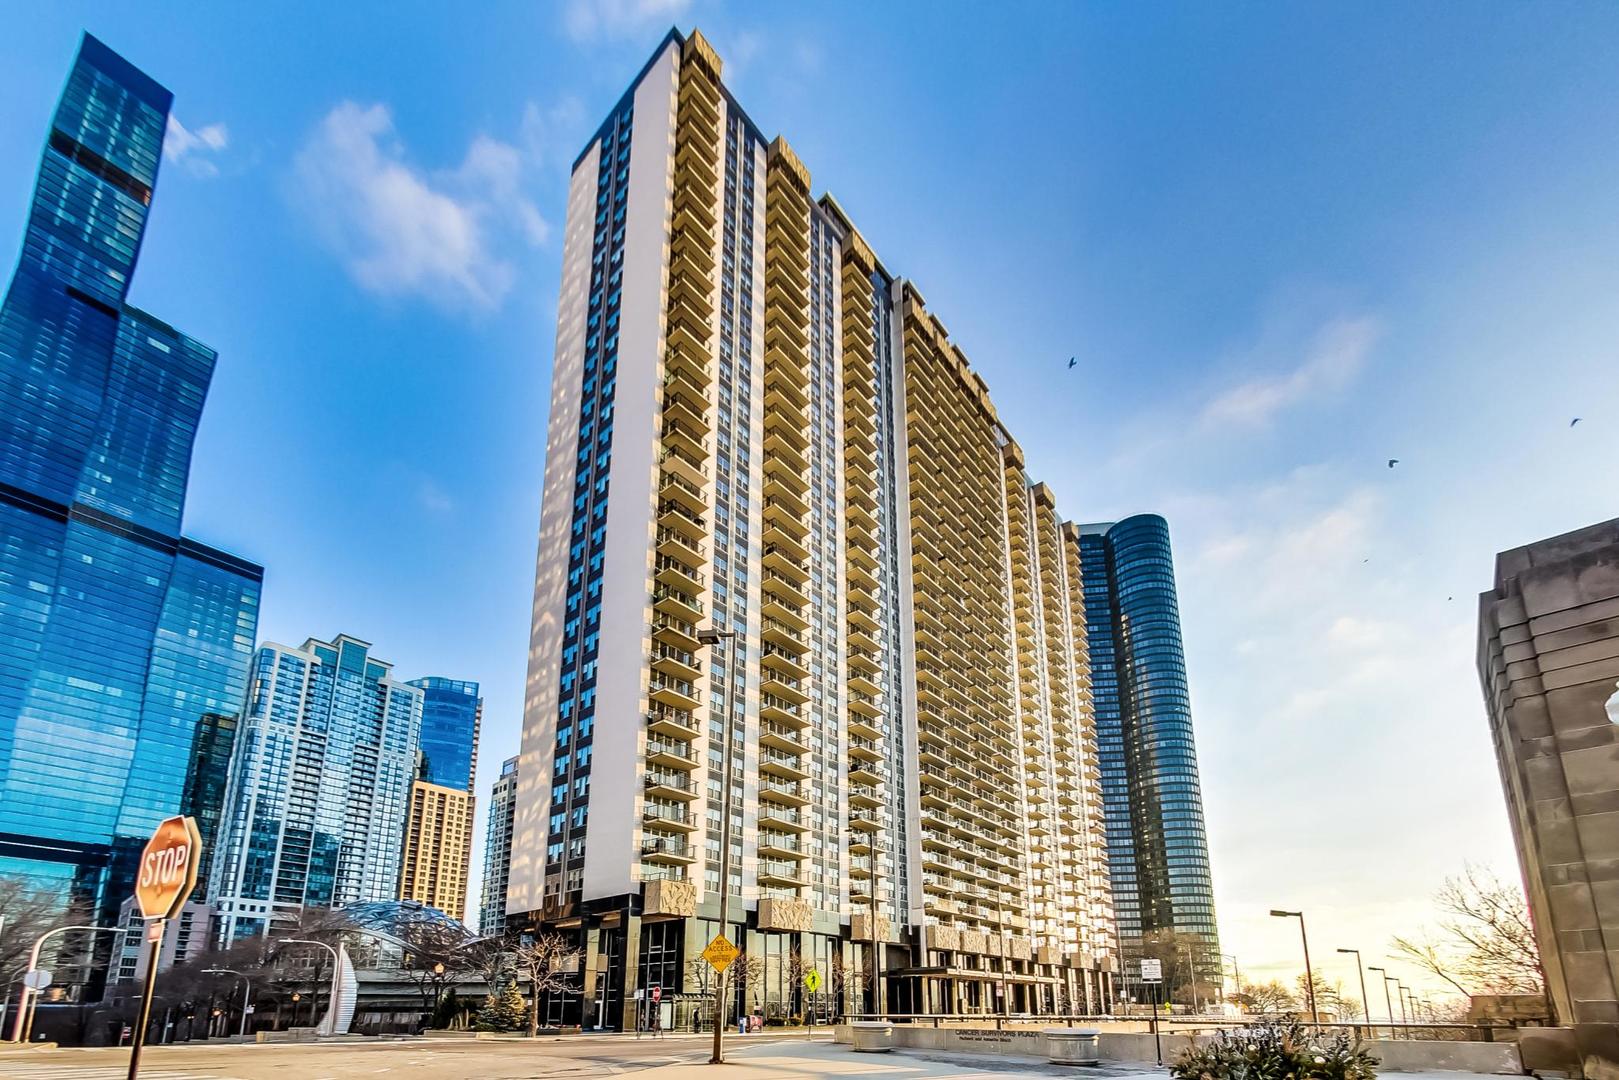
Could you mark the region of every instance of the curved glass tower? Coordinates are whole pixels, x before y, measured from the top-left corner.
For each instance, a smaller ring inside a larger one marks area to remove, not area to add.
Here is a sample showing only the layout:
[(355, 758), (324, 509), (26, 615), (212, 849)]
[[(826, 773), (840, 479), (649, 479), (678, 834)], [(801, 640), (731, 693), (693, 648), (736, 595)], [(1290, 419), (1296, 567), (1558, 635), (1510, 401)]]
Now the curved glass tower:
[(247, 687), (263, 568), (182, 536), (181, 525), (193, 444), (216, 358), (213, 350), (126, 302), (157, 178), (170, 93), (94, 38), (86, 35), (46, 137), (20, 257), (0, 311), (0, 875), (20, 875), (107, 920), (129, 894), (137, 854), (157, 821), (183, 811), (199, 816), (206, 848), (215, 841), (209, 800)]
[(1137, 956), (1164, 952), (1164, 971), (1173, 993), (1190, 983), (1193, 970), (1199, 982), (1218, 983), (1220, 962), (1210, 867), (1168, 526), (1163, 518), (1150, 514), (1081, 527), (1080, 548), (1110, 868), (1121, 951), (1133, 976)]

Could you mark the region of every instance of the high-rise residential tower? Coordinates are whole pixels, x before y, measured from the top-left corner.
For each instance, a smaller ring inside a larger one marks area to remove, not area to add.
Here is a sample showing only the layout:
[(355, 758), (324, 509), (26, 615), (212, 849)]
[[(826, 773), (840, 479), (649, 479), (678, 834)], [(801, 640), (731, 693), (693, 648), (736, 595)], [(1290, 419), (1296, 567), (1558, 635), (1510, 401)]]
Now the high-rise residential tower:
[(1619, 938), (1619, 623), (1619, 518), (1500, 553), (1496, 560), (1494, 588), (1480, 597), (1477, 661), (1501, 778), (1526, 889), (1553, 1022), (1571, 1027), (1585, 1077), (1611, 1077), (1619, 1073), (1619, 955), (1611, 945)]
[(1134, 980), (1136, 962), (1143, 954), (1160, 959), (1170, 991), (1190, 999), (1199, 986), (1219, 985), (1221, 965), (1207, 840), (1168, 527), (1163, 518), (1147, 513), (1112, 523), (1083, 525), (1076, 532), (1088, 643), (1094, 714), (1114, 909), (1127, 980)]
[(423, 692), (419, 772), (412, 784), (399, 883), (399, 898), (427, 903), (462, 921), (466, 915), (474, 815), (473, 781), (476, 768), (476, 749), (482, 709), (478, 683), (430, 676), (408, 683)]
[(253, 663), (245, 714), (236, 739), (213, 867), (216, 936), (227, 942), (264, 932), (275, 920), (295, 917), (303, 907), (319, 908), (396, 899), (412, 784), (417, 772), (424, 691), (391, 678), (391, 665), (371, 655), (368, 642), (341, 634), (329, 642), (311, 639), (296, 649), (272, 643), (261, 646)]
[[(551, 1007), (555, 1021), (617, 1027), (632, 1019), (635, 991), (651, 986), (694, 1008), (709, 986), (687, 963), (721, 930), (751, 958), (730, 1006), (786, 1015), (837, 1005), (804, 992), (801, 973), (815, 967), (852, 1007), (910, 1012), (1102, 1010), (1112, 1002), (1117, 971), (1077, 528), (1061, 520), (1052, 490), (1034, 482), (980, 379), (912, 283), (891, 274), (831, 196), (813, 196), (809, 171), (783, 139), (767, 140), (721, 82), (721, 61), (701, 34), (669, 34), (574, 164), (569, 197), (526, 701), (506, 909), (508, 926), (547, 926), (575, 936), (585, 953), (579, 986)], [(729, 800), (729, 878), (721, 875)]]
[[(85, 35), (50, 127), (30, 208), (22, 252), (0, 314), (0, 874), (23, 874), (91, 908), (109, 924), (129, 894), (137, 852), (158, 821), (185, 809), (189, 772), (216, 751), (242, 703), (256, 632), (262, 568), (180, 535), (193, 442), (216, 359), (214, 351), (125, 302), (154, 193), (171, 94), (93, 37)], [(204, 820), (205, 845), (218, 839)]]
[(487, 812), (480, 911), (478, 930), (483, 935), (499, 934), (505, 927), (506, 897), (509, 880), (513, 824), (517, 790), (517, 757), (503, 760), (500, 774), (493, 785)]

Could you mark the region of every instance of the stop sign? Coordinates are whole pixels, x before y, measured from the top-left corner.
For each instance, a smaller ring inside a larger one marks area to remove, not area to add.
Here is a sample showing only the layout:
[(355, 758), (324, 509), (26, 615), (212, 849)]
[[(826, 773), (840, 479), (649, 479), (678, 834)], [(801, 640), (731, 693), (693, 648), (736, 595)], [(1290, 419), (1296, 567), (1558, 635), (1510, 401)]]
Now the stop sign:
[(196, 886), (201, 845), (200, 834), (193, 818), (176, 815), (161, 822), (144, 848), (140, 859), (135, 892), (135, 897), (143, 917), (150, 919), (175, 917)]

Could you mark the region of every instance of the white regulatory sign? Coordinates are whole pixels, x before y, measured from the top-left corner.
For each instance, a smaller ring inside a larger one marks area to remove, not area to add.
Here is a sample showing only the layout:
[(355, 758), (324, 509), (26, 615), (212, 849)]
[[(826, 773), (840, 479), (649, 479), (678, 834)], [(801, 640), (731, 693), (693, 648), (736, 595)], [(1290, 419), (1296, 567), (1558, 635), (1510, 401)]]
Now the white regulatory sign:
[(1162, 961), (1158, 959), (1141, 959), (1140, 964), (1140, 976), (1142, 981), (1156, 983), (1162, 981)]

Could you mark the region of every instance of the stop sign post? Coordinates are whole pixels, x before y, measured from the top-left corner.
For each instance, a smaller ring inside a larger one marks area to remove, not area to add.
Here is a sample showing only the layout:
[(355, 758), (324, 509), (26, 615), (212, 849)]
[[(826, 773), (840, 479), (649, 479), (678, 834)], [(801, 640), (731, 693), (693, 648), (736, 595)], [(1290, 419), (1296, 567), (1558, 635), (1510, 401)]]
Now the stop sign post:
[(137, 1080), (141, 1052), (149, 1023), (165, 923), (180, 912), (196, 886), (201, 852), (201, 839), (195, 820), (184, 815), (164, 819), (157, 827), (142, 852), (137, 873), (135, 899), (142, 915), (147, 921), (147, 965), (138, 1021), (132, 1034), (128, 1080)]

